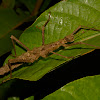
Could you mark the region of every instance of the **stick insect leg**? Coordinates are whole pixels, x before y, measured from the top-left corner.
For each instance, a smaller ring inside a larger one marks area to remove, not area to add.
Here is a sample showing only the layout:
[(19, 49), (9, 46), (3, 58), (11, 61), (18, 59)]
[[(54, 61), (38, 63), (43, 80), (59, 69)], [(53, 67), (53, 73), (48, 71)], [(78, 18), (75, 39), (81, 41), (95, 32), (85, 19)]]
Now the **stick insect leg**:
[(79, 30), (80, 31), (82, 29), (88, 30), (99, 31), (100, 31), (99, 29), (91, 28), (80, 25), (75, 31), (74, 30), (72, 34), (77, 34)]
[[(76, 30), (72, 32), (72, 35), (74, 35), (78, 33), (78, 31), (82, 30), (80, 29), (91, 30), (96, 31), (100, 31), (99, 29), (91, 28), (84, 26), (80, 25)], [(78, 43), (73, 43), (70, 45), (82, 44), (89, 45), (96, 48), (96, 49), (100, 49), (100, 47), (93, 45), (81, 42), (76, 42)], [(66, 44), (63, 46), (66, 47)]]
[[(91, 30), (96, 31), (100, 31), (99, 29), (91, 28), (83, 26), (81, 26), (81, 29)], [(93, 45), (82, 42), (80, 43), (83, 44), (91, 46), (97, 48), (95, 49), (100, 49), (100, 47)]]
[(100, 49), (100, 47), (98, 46), (93, 45), (82, 42), (75, 42), (77, 43), (68, 44), (64, 44), (63, 47), (74, 46), (72, 45), (82, 44), (94, 47), (97, 49)]
[(5, 82), (11, 79), (9, 78), (5, 79), (0, 83), (0, 85), (1, 85)]
[(74, 57), (69, 57), (61, 55), (52, 51), (51, 53), (55, 54), (64, 58), (69, 59), (67, 58), (72, 58)]
[(82, 42), (79, 44), (84, 44), (90, 46), (97, 48), (95, 49), (100, 49), (100, 47), (98, 46), (93, 45)]
[(14, 49), (14, 51), (15, 55), (11, 55), (15, 57), (16, 57), (16, 52), (14, 40), (11, 38)]
[(50, 12), (49, 14), (49, 18), (48, 19), (42, 27), (42, 45), (44, 45), (44, 41), (45, 41), (44, 37), (44, 33), (45, 27), (48, 23), (50, 20)]
[(14, 49), (15, 55), (16, 58), (16, 52), (15, 47), (14, 40), (18, 43), (22, 45), (28, 52), (30, 49), (24, 45), (21, 41), (18, 40), (15, 36), (11, 35), (11, 37), (10, 37), (12, 41)]
[(99, 29), (91, 28), (85, 26), (81, 26), (82, 29), (91, 30), (96, 31), (100, 31)]
[(10, 77), (6, 79), (3, 80), (0, 84), (0, 85), (7, 81), (8, 79), (9, 81), (12, 77), (12, 73), (11, 64), (8, 59), (8, 66), (10, 70)]
[[(12, 41), (14, 48), (15, 56), (16, 58), (16, 52), (15, 47), (14, 40), (18, 43), (22, 45), (27, 51), (31, 50), (27, 47), (20, 41), (15, 37), (12, 35), (10, 36), (12, 37), (10, 37)], [(11, 64), (8, 59), (8, 64), (10, 71), (10, 79), (12, 77), (12, 73)]]
[(12, 73), (11, 64), (8, 59), (8, 64), (10, 71), (10, 80), (12, 77)]
[(67, 47), (79, 44), (83, 44), (94, 47), (97, 49), (100, 49), (100, 47), (98, 46), (93, 45), (82, 42), (77, 42), (69, 44), (64, 44), (63, 47)]

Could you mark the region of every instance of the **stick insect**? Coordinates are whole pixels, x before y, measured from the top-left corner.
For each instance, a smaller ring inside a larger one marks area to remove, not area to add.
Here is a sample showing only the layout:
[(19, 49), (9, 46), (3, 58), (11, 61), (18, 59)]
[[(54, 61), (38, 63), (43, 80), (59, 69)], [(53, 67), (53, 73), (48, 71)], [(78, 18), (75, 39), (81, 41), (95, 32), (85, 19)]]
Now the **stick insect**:
[[(46, 58), (50, 53), (63, 57), (67, 59), (67, 58), (71, 58), (73, 57), (69, 57), (58, 54), (55, 52), (54, 51), (58, 49), (58, 48), (62, 46), (65, 47), (74, 45), (79, 44), (81, 44), (90, 45), (82, 42), (74, 42), (74, 35), (78, 33), (81, 29), (90, 30), (96, 31), (100, 31), (99, 29), (91, 28), (83, 26), (80, 25), (78, 28), (69, 35), (66, 36), (62, 39), (56, 42), (48, 44), (45, 44), (44, 33), (46, 25), (49, 23), (51, 14), (49, 12), (49, 17), (48, 19), (42, 27), (42, 46), (37, 48), (35, 48), (32, 50), (31, 50), (20, 41), (15, 37), (12, 34), (10, 38), (11, 38), (13, 46), (14, 46), (15, 57), (14, 59), (10, 59), (8, 60), (8, 64), (7, 64), (4, 66), (0, 68), (0, 75), (4, 75), (6, 73), (10, 71), (10, 78), (12, 78), (12, 71), (15, 67), (16, 68), (24, 63), (32, 63), (37, 60), (38, 60), (39, 56), (40, 57)], [(16, 51), (14, 41), (15, 41), (24, 47), (27, 51), (28, 52), (26, 52), (21, 55), (16, 57)], [(100, 47), (94, 46), (95, 45), (91, 45), (89, 46), (93, 46), (100, 49)], [(69, 43), (71, 44), (66, 44)]]

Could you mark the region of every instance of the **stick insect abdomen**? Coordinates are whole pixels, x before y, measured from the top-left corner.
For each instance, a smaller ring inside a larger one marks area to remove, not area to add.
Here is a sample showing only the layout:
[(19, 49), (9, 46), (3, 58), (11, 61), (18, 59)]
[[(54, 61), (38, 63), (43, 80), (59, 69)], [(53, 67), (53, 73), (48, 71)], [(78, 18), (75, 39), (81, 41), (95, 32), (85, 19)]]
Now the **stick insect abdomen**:
[[(14, 59), (9, 59), (10, 64), (11, 63), (24, 62), (28, 63), (32, 63), (39, 58), (39, 56), (31, 53), (31, 51), (27, 51), (27, 52), (19, 56)], [(32, 50), (32, 52), (33, 52), (33, 51)]]

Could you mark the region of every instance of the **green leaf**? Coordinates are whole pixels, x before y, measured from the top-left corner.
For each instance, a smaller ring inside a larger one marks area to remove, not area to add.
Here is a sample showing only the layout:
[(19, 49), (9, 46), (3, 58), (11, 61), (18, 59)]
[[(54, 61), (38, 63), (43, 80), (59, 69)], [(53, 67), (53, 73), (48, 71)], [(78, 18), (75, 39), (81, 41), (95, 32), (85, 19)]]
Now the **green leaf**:
[[(45, 2), (43, 2), (43, 4), (41, 6), (40, 12), (43, 12), (46, 8), (47, 10), (48, 4), (49, 6), (52, 1), (53, 3), (53, 0), (45, 0)], [(59, 1), (60, 0), (58, 0), (58, 1)]]
[(9, 97), (8, 100), (20, 100), (19, 97)]
[[(52, 1), (50, 0), (46, 1), (48, 0), (42, 1), (44, 0), (37, 0), (39, 1), (35, 0), (27, 0), (29, 1), (23, 0), (18, 1), (22, 3), (23, 3), (28, 9), (31, 13), (33, 10), (36, 10), (35, 13), (43, 12), (47, 7), (50, 3)], [(39, 5), (40, 5), (40, 6), (39, 7)], [(35, 14), (34, 13), (34, 15), (35, 15)]]
[(28, 95), (25, 93), (28, 93), (29, 95), (30, 91), (31, 90), (27, 90), (27, 86), (31, 88), (31, 86), (30, 85), (25, 83), (25, 81), (22, 81), (21, 79), (21, 81), (17, 79), (12, 79), (14, 80), (11, 80), (1, 85), (0, 83), (0, 100), (22, 100), (22, 98), (20, 97), (24, 96), (24, 98), (27, 98), (23, 100), (34, 100), (34, 96), (27, 97), (26, 95)]
[(2, 2), (0, 6), (0, 8), (13, 8), (15, 4), (15, 0), (2, 0)]
[(32, 12), (35, 6), (37, 0), (20, 0), (19, 2), (23, 3), (28, 9), (31, 13)]
[[(20, 38), (20, 41), (23, 43), (32, 50), (32, 49), (36, 47), (40, 47), (42, 44), (42, 29), (41, 29), (45, 22), (47, 21), (49, 12), (51, 12), (51, 16), (50, 21), (47, 25), (45, 29), (45, 44), (48, 44), (59, 40), (70, 34), (77, 28), (81, 25), (86, 26), (90, 28), (93, 28), (100, 29), (100, 14), (99, 10), (95, 9), (94, 6), (87, 5), (87, 3), (78, 2), (74, 1), (62, 1), (52, 7), (39, 16), (39, 18), (28, 28), (24, 31)], [(19, 67), (19, 69), (13, 72), (13, 78), (17, 78), (26, 80), (35, 81), (39, 80), (42, 77), (47, 73), (54, 69), (58, 67), (62, 64), (68, 61), (73, 60), (71, 59), (67, 59), (60, 57), (62, 56), (55, 55), (51, 55), (46, 58), (41, 58), (37, 61), (31, 64), (23, 65)], [(100, 39), (100, 32), (96, 31), (89, 30), (85, 30), (83, 29), (75, 35), (75, 39), (74, 42), (76, 42), (81, 41), (91, 45), (100, 46), (100, 42), (98, 42)], [(68, 57), (77, 57), (77, 56), (85, 54), (94, 50), (95, 49), (94, 47), (82, 44), (78, 44), (64, 49), (60, 49), (57, 53)], [(17, 56), (22, 54), (26, 51), (21, 48), (17, 45), (16, 44), (16, 48)], [(7, 63), (7, 60), (13, 57), (8, 57), (5, 63), (3, 64)], [(94, 2), (91, 2), (91, 5), (93, 5)], [(6, 78), (5, 76), (4, 78)]]
[(23, 22), (23, 20), (28, 16), (24, 14), (19, 15), (21, 14), (17, 15), (17, 13), (12, 9), (4, 8), (6, 9), (0, 9), (0, 56), (1, 56), (12, 49), (12, 45), (10, 37), (12, 33), (14, 36), (20, 37), (19, 36), (19, 35), (22, 31), (15, 29), (17, 30), (14, 30), (19, 24)]
[(95, 75), (97, 76), (90, 76), (79, 79), (67, 84), (66, 85), (62, 87), (58, 90), (43, 98), (42, 100), (99, 100), (100, 98), (100, 75)]
[(16, 79), (12, 80), (11, 80), (6, 83), (2, 85), (0, 83), (0, 100), (6, 100), (6, 98), (8, 95), (8, 91), (9, 89), (9, 93), (12, 89), (12, 84), (16, 82)]
[(100, 4), (99, 6), (100, 1), (98, 0), (69, 0), (67, 1), (76, 2), (80, 2), (90, 6), (96, 9), (96, 10), (100, 11)]
[(34, 100), (34, 96), (30, 96), (32, 97), (29, 97), (23, 100)]
[[(10, 37), (12, 35), (16, 36), (18, 38), (22, 32), (23, 31), (17, 30), (13, 30), (13, 31), (8, 34), (7, 34), (3, 37), (0, 39), (0, 56), (5, 53), (11, 50), (12, 47), (13, 49), (12, 43)], [(2, 44), (3, 44), (3, 45), (2, 46)]]
[[(18, 97), (12, 97), (8, 98), (8, 100), (20, 100), (20, 98)], [(34, 96), (30, 96), (32, 97), (29, 97), (23, 100), (34, 100)]]

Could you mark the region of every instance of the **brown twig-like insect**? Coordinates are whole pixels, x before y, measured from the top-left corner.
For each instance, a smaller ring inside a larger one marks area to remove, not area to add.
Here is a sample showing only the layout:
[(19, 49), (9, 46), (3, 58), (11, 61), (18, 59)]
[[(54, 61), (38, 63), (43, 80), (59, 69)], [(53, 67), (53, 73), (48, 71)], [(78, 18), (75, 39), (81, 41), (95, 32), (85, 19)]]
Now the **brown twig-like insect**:
[[(14, 48), (15, 56), (17, 58), (11, 59), (8, 60), (8, 64), (7, 64), (4, 66), (0, 68), (0, 75), (4, 75), (6, 73), (10, 71), (10, 79), (12, 76), (12, 71), (15, 67), (16, 68), (24, 63), (32, 63), (37, 60), (38, 60), (39, 57), (44, 57), (42, 58), (48, 57), (46, 56), (50, 53), (55, 54), (59, 56), (61, 56), (65, 58), (71, 58), (73, 57), (68, 57), (58, 54), (55, 52), (54, 51), (60, 47), (62, 46), (65, 47), (74, 45), (79, 44), (83, 44), (93, 46), (100, 49), (100, 47), (99, 47), (92, 45), (81, 42), (78, 42), (74, 43), (74, 35), (78, 33), (78, 31), (82, 30), (80, 29), (91, 30), (96, 31), (100, 31), (100, 30), (93, 28), (86, 27), (84, 26), (80, 26), (74, 31), (69, 35), (64, 37), (64, 38), (56, 42), (48, 44), (45, 45), (44, 42), (45, 38), (44, 40), (44, 31), (46, 26), (50, 20), (50, 15), (49, 13), (49, 17), (45, 24), (42, 26), (42, 46), (37, 48), (35, 48), (32, 50), (31, 50), (27, 47), (15, 37), (14, 37), (12, 34), (10, 38), (11, 38)], [(21, 55), (17, 57), (16, 56), (16, 52), (15, 47), (14, 40), (25, 48), (27, 51), (28, 52), (24, 53)], [(70, 44), (66, 44), (68, 43), (70, 42)]]

